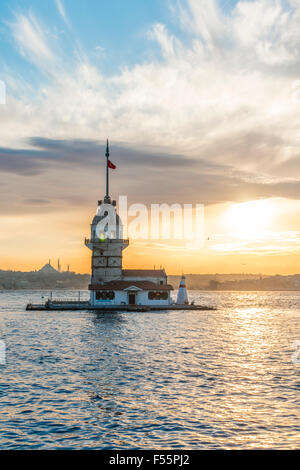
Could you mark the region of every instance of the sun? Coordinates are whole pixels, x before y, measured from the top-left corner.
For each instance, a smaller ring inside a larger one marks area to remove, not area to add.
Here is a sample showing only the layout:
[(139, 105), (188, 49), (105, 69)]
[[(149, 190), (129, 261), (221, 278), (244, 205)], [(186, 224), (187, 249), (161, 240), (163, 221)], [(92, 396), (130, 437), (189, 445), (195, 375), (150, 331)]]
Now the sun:
[(267, 200), (257, 200), (253, 201), (250, 201), (243, 203), (232, 204), (224, 214), (224, 223), (229, 230), (235, 234), (235, 236), (242, 238), (258, 238), (264, 234), (267, 231), (271, 229), (274, 210), (274, 207), (271, 201)]

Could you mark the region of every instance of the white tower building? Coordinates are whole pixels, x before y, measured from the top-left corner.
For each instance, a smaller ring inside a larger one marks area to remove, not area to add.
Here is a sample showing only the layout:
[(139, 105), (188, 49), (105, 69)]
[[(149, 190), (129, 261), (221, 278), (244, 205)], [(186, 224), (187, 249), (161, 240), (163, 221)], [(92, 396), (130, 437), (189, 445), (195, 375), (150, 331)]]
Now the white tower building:
[(109, 194), (109, 147), (107, 141), (106, 156), (106, 193), (104, 201), (98, 201), (98, 207), (96, 215), (93, 220), (91, 226), (91, 238), (85, 240), (85, 245), (92, 250), (92, 271), (91, 284), (99, 284), (115, 280), (121, 279), (122, 275), (122, 251), (128, 246), (129, 241), (123, 239), (122, 223), (116, 211), (116, 201), (111, 201)]
[(92, 269), (91, 282), (89, 286), (90, 294), (90, 304), (97, 307), (102, 306), (122, 306), (126, 305), (135, 306), (168, 306), (171, 302), (171, 292), (174, 288), (167, 283), (167, 276), (164, 269), (156, 270), (122, 270), (122, 252), (129, 244), (129, 240), (123, 238), (122, 223), (116, 211), (116, 201), (111, 201), (109, 194), (109, 168), (116, 168), (109, 159), (109, 147), (107, 141), (106, 154), (106, 193), (104, 201), (99, 201), (97, 212), (91, 224), (91, 239), (85, 239), (85, 244), (92, 252)]

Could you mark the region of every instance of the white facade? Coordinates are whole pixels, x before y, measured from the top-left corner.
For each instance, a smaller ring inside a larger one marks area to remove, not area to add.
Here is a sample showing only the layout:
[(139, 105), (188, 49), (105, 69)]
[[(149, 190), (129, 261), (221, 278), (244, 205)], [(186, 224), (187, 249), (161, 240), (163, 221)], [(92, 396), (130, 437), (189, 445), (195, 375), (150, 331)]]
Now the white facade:
[[(162, 306), (171, 304), (171, 298), (170, 291), (166, 291), (168, 296), (167, 299), (162, 299), (154, 300), (148, 298), (149, 291), (138, 289), (130, 288), (132, 289), (118, 290), (114, 290), (114, 299), (108, 300), (110, 299), (101, 300), (103, 299), (97, 299), (96, 293), (100, 291), (92, 291), (90, 300), (91, 304), (98, 307), (102, 305), (105, 306), (131, 305), (142, 306), (150, 305), (153, 306)], [(134, 295), (134, 303), (131, 303), (133, 299), (130, 297)]]
[(92, 305), (99, 306), (104, 305), (102, 306), (115, 305), (123, 305), (128, 304), (128, 297), (127, 292), (121, 291), (114, 291), (116, 297), (112, 300), (97, 300), (96, 297), (96, 292), (98, 291), (91, 291), (91, 294), (90, 301)]

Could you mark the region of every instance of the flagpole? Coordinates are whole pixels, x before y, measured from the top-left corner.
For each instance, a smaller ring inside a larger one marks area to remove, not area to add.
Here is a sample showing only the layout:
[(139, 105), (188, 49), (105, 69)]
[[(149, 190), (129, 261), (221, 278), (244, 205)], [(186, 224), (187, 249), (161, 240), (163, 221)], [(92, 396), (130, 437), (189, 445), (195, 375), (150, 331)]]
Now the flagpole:
[(108, 139), (107, 139), (106, 156), (106, 196), (107, 202), (109, 199), (109, 169), (108, 165), (109, 153), (109, 148)]

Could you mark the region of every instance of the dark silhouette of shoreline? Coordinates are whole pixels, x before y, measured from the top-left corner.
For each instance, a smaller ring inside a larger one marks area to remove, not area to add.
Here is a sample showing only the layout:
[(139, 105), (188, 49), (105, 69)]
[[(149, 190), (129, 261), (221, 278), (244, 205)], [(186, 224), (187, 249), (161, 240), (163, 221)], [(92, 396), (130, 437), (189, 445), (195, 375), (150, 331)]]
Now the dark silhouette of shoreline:
[(90, 274), (77, 274), (73, 272), (59, 272), (53, 269), (53, 272), (31, 271), (32, 272), (10, 271), (6, 271), (0, 270), (0, 290), (36, 289), (87, 289), (90, 279)]
[[(261, 291), (300, 290), (300, 274), (288, 275), (274, 275), (272, 276), (260, 274), (239, 273), (235, 274), (217, 274), (213, 275), (207, 274), (186, 274), (186, 282), (187, 288), (191, 290), (195, 289), (200, 290), (225, 291)], [(169, 282), (177, 287), (181, 276), (169, 276)]]
[[(186, 274), (186, 282), (188, 290), (205, 290), (220, 291), (229, 290), (245, 291), (300, 290), (300, 274), (288, 275), (279, 275), (269, 276), (260, 274), (239, 273), (235, 274)], [(6, 270), (0, 270), (0, 290), (37, 289), (66, 289), (83, 290), (87, 289), (90, 282), (90, 274), (78, 274), (68, 271), (60, 272), (47, 265), (38, 271), (25, 272)], [(176, 290), (182, 275), (168, 275), (168, 281)]]

